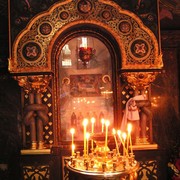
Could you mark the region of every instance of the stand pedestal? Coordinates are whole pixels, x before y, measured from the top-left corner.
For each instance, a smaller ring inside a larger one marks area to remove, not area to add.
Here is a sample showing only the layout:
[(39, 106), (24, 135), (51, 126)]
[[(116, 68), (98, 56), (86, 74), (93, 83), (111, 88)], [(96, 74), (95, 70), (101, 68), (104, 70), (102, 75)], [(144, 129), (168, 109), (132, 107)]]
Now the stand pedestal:
[(137, 180), (137, 171), (139, 167), (139, 164), (137, 164), (134, 168), (130, 170), (126, 170), (117, 172), (95, 172), (81, 171), (74, 168), (69, 165), (67, 165), (67, 169), (69, 172), (69, 179), (72, 180), (125, 180), (123, 179), (130, 180)]

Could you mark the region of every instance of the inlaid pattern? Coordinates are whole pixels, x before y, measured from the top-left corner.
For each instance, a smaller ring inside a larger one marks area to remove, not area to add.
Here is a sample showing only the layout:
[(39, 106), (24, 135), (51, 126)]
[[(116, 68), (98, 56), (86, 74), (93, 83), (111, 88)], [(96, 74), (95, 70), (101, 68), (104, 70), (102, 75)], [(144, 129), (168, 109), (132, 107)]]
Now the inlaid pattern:
[[(53, 8), (48, 11), (44, 12), (44, 15), (38, 16), (32, 20), (27, 29), (24, 30), (19, 36), (13, 47), (13, 52), (18, 52), (12, 55), (15, 56), (11, 59), (17, 61), (16, 63), (10, 63), (13, 65), (14, 71), (21, 69), (21, 71), (26, 71), (27, 67), (29, 72), (30, 71), (36, 72), (41, 71), (51, 71), (51, 60), (50, 56), (47, 56), (47, 52), (51, 53), (51, 42), (54, 41), (63, 30), (67, 26), (74, 26), (78, 24), (89, 24), (106, 29), (115, 37), (118, 43), (122, 53), (122, 69), (133, 69), (162, 68), (162, 59), (159, 53), (158, 49), (158, 43), (157, 39), (151, 30), (146, 27), (142, 22), (138, 16), (129, 11), (123, 9), (115, 3), (110, 1), (87, 0), (83, 0), (77, 1), (73, 0), (61, 3), (57, 3)], [(38, 50), (37, 45), (26, 49), (27, 53), (20, 53), (26, 43), (29, 42), (33, 42), (36, 44), (40, 44), (43, 46)], [(42, 57), (43, 58), (37, 58), (39, 52)], [(31, 61), (28, 60), (31, 56)], [(38, 61), (33, 60), (38, 59)], [(31, 66), (31, 69), (28, 68)]]
[[(54, 140), (53, 129), (53, 119), (52, 114), (53, 116), (52, 109), (52, 96), (50, 87), (48, 87), (46, 91), (42, 94), (42, 98), (43, 104), (47, 105), (48, 109), (48, 114), (49, 120), (47, 124), (45, 125), (43, 129), (44, 129), (43, 135), (44, 137), (44, 142), (45, 144), (49, 144), (49, 145), (53, 144)], [(25, 145), (23, 146), (26, 146), (26, 144), (30, 144), (31, 140), (30, 134), (31, 135), (30, 131), (30, 127), (28, 126), (26, 126), (22, 129), (24, 129), (25, 139), (24, 141)], [(25, 93), (24, 98), (25, 107), (27, 103), (28, 105), (28, 101), (29, 97), (28, 94), (26, 94)]]
[(42, 165), (40, 166), (23, 166), (23, 179), (26, 180), (35, 179), (33, 180), (38, 179), (49, 180), (50, 178), (50, 169), (49, 165)]

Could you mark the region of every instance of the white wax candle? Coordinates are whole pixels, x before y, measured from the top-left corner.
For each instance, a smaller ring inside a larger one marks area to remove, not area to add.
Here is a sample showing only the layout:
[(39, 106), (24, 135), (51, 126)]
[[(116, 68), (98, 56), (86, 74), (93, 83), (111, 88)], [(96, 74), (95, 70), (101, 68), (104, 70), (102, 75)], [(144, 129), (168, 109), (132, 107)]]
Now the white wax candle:
[(84, 119), (83, 123), (84, 129), (84, 155), (86, 155), (86, 130), (88, 122), (88, 119)]
[(88, 133), (86, 133), (87, 146), (87, 157), (89, 153), (89, 140), (90, 134)]
[(71, 127), (70, 132), (72, 136), (72, 157), (74, 153), (73, 147), (74, 143), (74, 136), (75, 130), (76, 129), (72, 128)]
[(110, 123), (108, 120), (106, 120), (105, 125), (106, 125), (106, 129), (105, 140), (105, 147), (107, 150), (108, 145), (107, 147), (108, 137), (108, 127)]
[(127, 135), (124, 131), (124, 133), (122, 133), (123, 142), (124, 146), (123, 153), (124, 157), (126, 154), (126, 148), (125, 147)]
[(123, 146), (123, 156), (125, 156), (125, 152), (126, 150), (124, 142), (122, 138), (122, 133), (119, 129), (117, 132), (117, 133), (121, 143)]
[(118, 156), (120, 153), (119, 152), (119, 148), (116, 137), (116, 131), (113, 127), (113, 133), (116, 147), (117, 152)]
[(76, 145), (72, 144), (72, 157), (74, 154), (75, 146)]
[[(92, 127), (91, 132), (93, 135), (94, 131), (94, 127), (95, 119), (93, 116), (91, 119)], [(92, 146), (94, 146), (93, 142), (93, 138), (91, 141), (91, 147), (93, 151), (94, 147)]]
[(132, 146), (132, 141), (131, 134), (132, 128), (132, 124), (128, 123), (128, 128), (127, 126), (129, 139), (130, 149), (131, 153), (133, 153)]

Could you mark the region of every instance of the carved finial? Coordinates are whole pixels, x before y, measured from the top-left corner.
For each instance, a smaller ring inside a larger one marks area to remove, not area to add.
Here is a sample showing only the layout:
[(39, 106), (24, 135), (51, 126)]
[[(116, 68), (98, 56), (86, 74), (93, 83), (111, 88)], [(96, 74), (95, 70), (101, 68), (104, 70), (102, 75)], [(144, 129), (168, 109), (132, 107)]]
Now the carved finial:
[(26, 93), (32, 92), (41, 93), (39, 92), (44, 92), (49, 84), (50, 81), (52, 77), (51, 75), (35, 75), (31, 76), (18, 76), (14, 77), (18, 82), (19, 86), (23, 87), (23, 88)]
[(144, 89), (148, 88), (150, 84), (154, 81), (158, 73), (159, 72), (124, 72), (126, 73), (122, 73), (122, 76), (123, 80), (127, 82), (134, 90), (139, 89)]

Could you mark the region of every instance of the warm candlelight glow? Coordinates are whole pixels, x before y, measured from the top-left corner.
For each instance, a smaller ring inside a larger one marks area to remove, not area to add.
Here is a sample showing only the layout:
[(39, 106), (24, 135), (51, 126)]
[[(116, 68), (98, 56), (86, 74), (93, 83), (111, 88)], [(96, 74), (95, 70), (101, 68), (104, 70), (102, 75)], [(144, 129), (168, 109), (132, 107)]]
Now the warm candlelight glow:
[(128, 123), (127, 128), (129, 135), (131, 133), (132, 129), (132, 124), (130, 123)]
[[(74, 136), (75, 130), (76, 129), (72, 128), (71, 127), (70, 132), (72, 135), (72, 148), (74, 144)], [(72, 157), (74, 153), (73, 147), (72, 150)]]
[[(94, 127), (95, 119), (93, 116), (91, 119), (92, 127), (91, 132), (93, 135), (94, 131)], [(91, 147), (93, 152), (94, 147), (92, 146), (94, 146), (93, 143), (93, 138), (91, 141)]]
[(110, 123), (107, 119), (105, 123), (106, 127), (106, 131), (105, 142), (105, 148), (107, 148), (108, 136), (108, 127)]
[(83, 123), (84, 129), (84, 155), (86, 155), (86, 130), (88, 122), (88, 119), (84, 119)]
[(117, 133), (120, 140), (121, 144), (123, 144), (122, 137), (121, 136), (122, 134), (120, 130), (117, 130)]
[(133, 153), (132, 146), (132, 141), (131, 134), (132, 128), (132, 124), (128, 123), (127, 128), (129, 140), (130, 148), (131, 153)]
[(123, 133), (119, 130), (118, 129), (117, 133), (121, 143), (123, 146), (123, 155), (125, 155), (126, 148), (125, 147), (125, 143), (122, 138), (124, 136), (121, 136), (125, 133)]
[(116, 131), (113, 127), (113, 135), (117, 134), (116, 133)]
[(88, 149), (89, 151), (89, 147), (88, 144), (89, 146), (88, 140), (89, 142), (90, 133), (86, 133), (87, 146), (87, 156), (89, 153)]
[(116, 131), (113, 127), (113, 129), (112, 131), (114, 136), (116, 133)]
[(92, 127), (92, 128), (91, 132), (94, 133), (94, 128), (95, 118), (93, 116), (91, 119)]
[(105, 121), (102, 117), (101, 121), (102, 125), (102, 132), (104, 132), (104, 127)]
[[(71, 167), (76, 171), (86, 173), (95, 173), (99, 174), (99, 172), (107, 173), (111, 174), (112, 172), (116, 176), (117, 173), (121, 174), (122, 173), (126, 173), (130, 172), (130, 176), (132, 171), (136, 172), (138, 166), (138, 162), (136, 161), (132, 152), (132, 146), (131, 137), (132, 125), (127, 123), (127, 129), (123, 132), (112, 127), (111, 129), (110, 119), (101, 119), (102, 127), (102, 132), (98, 130), (96, 134), (95, 124), (96, 118), (90, 114), (86, 114), (88, 115), (82, 121), (83, 128), (82, 131), (84, 130), (83, 134), (84, 142), (84, 147), (82, 157), (80, 154), (81, 148), (79, 152), (75, 149), (74, 138), (74, 134), (78, 132), (73, 128), (69, 129), (72, 136), (72, 145), (71, 143), (72, 153), (68, 164), (68, 168)], [(112, 142), (112, 138), (114, 138), (113, 145), (114, 149), (110, 150), (108, 142)], [(111, 131), (109, 135), (109, 130)], [(94, 142), (94, 147), (92, 146)], [(78, 146), (78, 150), (79, 148), (81, 146)]]
[[(71, 167), (79, 172), (88, 173), (97, 173), (101, 172), (110, 174), (114, 173), (116, 177), (116, 173), (122, 173), (132, 172), (134, 167), (135, 168), (134, 172), (138, 167), (138, 162), (133, 158), (135, 157), (131, 150), (132, 148), (131, 136), (132, 126), (131, 124), (127, 124), (127, 129), (123, 132), (112, 127), (111, 129), (110, 119), (101, 119), (102, 125), (102, 132), (97, 132), (96, 134), (95, 123), (96, 119), (92, 116), (91, 118), (88, 113), (86, 118), (83, 119), (82, 123), (84, 131), (84, 147), (82, 156), (80, 155), (80, 151), (75, 150), (74, 138), (74, 134), (78, 132), (73, 128), (70, 129), (70, 133), (72, 134), (72, 145), (71, 143), (72, 153), (69, 163), (68, 162), (68, 167)], [(114, 147), (114, 149), (110, 150), (108, 142), (111, 142), (112, 138), (114, 138), (114, 145), (111, 143)], [(93, 142), (94, 144), (94, 150), (93, 147)], [(109, 130), (111, 131), (109, 135)], [(81, 146), (78, 146), (78, 150), (79, 148)]]
[(86, 135), (86, 139), (88, 140), (90, 136), (90, 133), (87, 132)]
[(126, 141), (127, 135), (124, 131), (124, 133), (122, 133), (122, 137), (124, 141), (123, 140), (124, 144)]
[(116, 137), (116, 131), (113, 127), (113, 133), (116, 146), (117, 154), (120, 155), (119, 150), (119, 149)]
[(125, 156), (126, 152), (126, 148), (125, 147), (127, 135), (124, 131), (122, 134), (123, 141), (124, 147), (123, 145), (124, 149), (123, 152)]
[(73, 145), (72, 143), (72, 157), (74, 155), (75, 147), (74, 143)]

